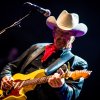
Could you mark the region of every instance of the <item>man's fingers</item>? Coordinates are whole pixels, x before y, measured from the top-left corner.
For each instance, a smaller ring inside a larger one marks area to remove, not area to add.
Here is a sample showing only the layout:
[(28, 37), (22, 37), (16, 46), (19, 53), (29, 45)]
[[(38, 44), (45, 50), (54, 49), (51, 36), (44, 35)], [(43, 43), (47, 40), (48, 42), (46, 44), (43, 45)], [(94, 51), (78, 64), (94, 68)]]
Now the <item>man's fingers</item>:
[(61, 75), (64, 74), (64, 70), (63, 72), (62, 68), (59, 68), (57, 72), (58, 73)]
[(22, 83), (20, 80), (19, 82), (15, 82), (14, 89), (19, 89), (24, 85), (22, 84), (26, 81), (22, 81)]
[(13, 79), (7, 76), (6, 75), (3, 79), (2, 77), (1, 85), (1, 89), (8, 89), (12, 87), (13, 80), (11, 80)]

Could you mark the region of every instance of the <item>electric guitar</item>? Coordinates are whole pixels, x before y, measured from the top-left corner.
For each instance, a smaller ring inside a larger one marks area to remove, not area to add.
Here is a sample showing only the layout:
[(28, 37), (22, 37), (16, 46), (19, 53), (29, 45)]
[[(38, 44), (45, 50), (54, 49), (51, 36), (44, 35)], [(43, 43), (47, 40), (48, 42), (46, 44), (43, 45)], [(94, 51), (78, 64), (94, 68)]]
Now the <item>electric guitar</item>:
[[(35, 88), (37, 84), (42, 84), (48, 82), (48, 80), (51, 76), (52, 75), (48, 76), (45, 75), (45, 71), (44, 69), (40, 69), (38, 70), (33, 72), (29, 74), (24, 74), (18, 73), (14, 75), (13, 74), (14, 83), (16, 83), (16, 84), (20, 82), (22, 85), (20, 89), (17, 89), (13, 87), (9, 90), (6, 91), (0, 90), (0, 100), (26, 100), (27, 98), (25, 94), (27, 92), (31, 90), (35, 90), (33, 89)], [(74, 80), (76, 80), (82, 77), (84, 78), (84, 79), (89, 77), (92, 71), (80, 70), (77, 70), (73, 71), (68, 71), (62, 75), (61, 74), (61, 78), (67, 78), (65, 79), (72, 78)]]

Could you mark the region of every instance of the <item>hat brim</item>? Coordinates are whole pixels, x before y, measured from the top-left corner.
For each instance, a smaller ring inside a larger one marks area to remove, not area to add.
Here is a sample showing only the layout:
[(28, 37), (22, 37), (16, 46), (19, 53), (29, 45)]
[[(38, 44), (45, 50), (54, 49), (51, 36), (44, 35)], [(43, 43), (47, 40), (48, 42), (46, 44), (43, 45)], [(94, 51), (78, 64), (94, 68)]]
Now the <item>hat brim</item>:
[(55, 26), (56, 28), (57, 26), (56, 20), (54, 16), (51, 16), (47, 18), (46, 23), (49, 28), (53, 30)]
[(79, 23), (76, 27), (71, 30), (73, 34), (73, 36), (78, 37), (80, 37), (86, 34), (88, 29), (86, 25), (83, 23)]
[(88, 29), (86, 25), (83, 23), (79, 23), (74, 27), (70, 28), (64, 27), (60, 25), (57, 24), (57, 21), (54, 16), (51, 16), (47, 18), (46, 23), (49, 28), (53, 30), (56, 26), (57, 27), (66, 32), (68, 31), (72, 31), (73, 34), (72, 35), (76, 37), (80, 37), (86, 34)]

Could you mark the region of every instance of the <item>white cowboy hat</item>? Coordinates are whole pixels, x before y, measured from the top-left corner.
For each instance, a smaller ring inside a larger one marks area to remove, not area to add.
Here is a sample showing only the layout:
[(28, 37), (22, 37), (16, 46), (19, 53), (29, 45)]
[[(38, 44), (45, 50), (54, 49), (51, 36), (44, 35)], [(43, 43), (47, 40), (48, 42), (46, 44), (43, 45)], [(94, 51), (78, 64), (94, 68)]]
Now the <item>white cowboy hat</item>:
[(49, 16), (46, 21), (47, 26), (51, 29), (53, 30), (55, 26), (56, 27), (57, 27), (64, 31), (72, 31), (73, 35), (73, 36), (78, 37), (85, 35), (87, 33), (87, 29), (88, 29), (86, 25), (83, 23), (79, 23), (79, 18), (78, 14), (74, 13), (69, 13), (65, 10), (63, 10), (59, 16), (58, 15), (57, 21), (54, 16)]

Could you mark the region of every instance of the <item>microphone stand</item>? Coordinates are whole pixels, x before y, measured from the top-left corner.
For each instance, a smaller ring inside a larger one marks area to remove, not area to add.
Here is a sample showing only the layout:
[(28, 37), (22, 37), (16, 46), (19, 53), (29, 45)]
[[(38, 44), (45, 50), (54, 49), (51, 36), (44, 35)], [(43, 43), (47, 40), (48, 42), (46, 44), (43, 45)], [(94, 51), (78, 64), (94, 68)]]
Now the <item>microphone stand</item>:
[(5, 32), (7, 32), (5, 31), (13, 27), (18, 26), (20, 27), (20, 24), (22, 20), (29, 16), (31, 12), (30, 12), (23, 17), (17, 21), (15, 22), (11, 25), (7, 27), (0, 31), (0, 35), (1, 34)]

